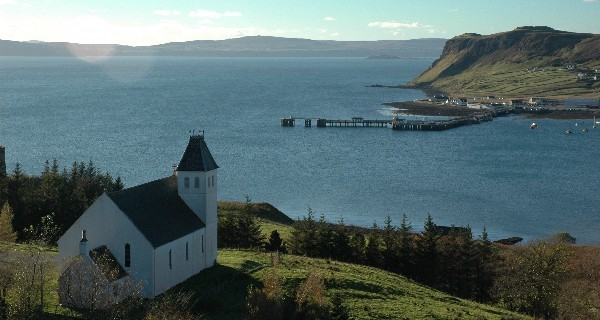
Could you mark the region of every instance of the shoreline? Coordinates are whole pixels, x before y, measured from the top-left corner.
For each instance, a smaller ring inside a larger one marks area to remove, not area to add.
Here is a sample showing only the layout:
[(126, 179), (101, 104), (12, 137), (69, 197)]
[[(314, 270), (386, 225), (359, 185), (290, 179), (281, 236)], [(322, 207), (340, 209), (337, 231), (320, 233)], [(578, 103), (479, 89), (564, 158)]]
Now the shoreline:
[[(457, 106), (443, 105), (427, 102), (405, 101), (407, 102), (397, 102), (383, 103), (383, 105), (395, 108), (392, 112), (398, 114), (404, 114), (418, 116), (434, 116), (457, 117), (462, 117), (471, 115), (481, 110)], [(541, 111), (529, 111), (521, 109), (511, 110), (512, 113), (524, 116), (533, 119), (549, 119), (564, 120), (587, 119), (593, 119), (596, 115), (600, 120), (600, 110), (596, 109), (583, 109), (579, 110), (563, 109), (548, 109)]]

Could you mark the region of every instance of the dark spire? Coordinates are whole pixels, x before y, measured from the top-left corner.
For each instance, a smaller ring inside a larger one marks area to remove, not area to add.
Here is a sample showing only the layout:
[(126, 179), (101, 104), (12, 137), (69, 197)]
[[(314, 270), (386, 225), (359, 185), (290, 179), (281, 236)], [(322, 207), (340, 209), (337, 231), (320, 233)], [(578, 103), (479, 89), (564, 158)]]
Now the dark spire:
[(176, 171), (209, 171), (219, 168), (212, 156), (204, 140), (204, 135), (202, 131), (202, 134), (194, 134), (190, 135), (190, 139), (182, 157), (177, 167)]

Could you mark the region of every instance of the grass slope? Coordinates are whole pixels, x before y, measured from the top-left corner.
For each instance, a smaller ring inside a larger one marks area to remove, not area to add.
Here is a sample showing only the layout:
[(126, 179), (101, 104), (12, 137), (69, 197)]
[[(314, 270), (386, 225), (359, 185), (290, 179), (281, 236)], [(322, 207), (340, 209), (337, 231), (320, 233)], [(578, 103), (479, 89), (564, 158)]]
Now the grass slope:
[[(292, 292), (306, 277), (311, 269), (316, 270), (325, 281), (328, 296), (340, 294), (354, 319), (525, 319), (526, 317), (500, 309), (457, 298), (423, 286), (398, 275), (374, 268), (320, 259), (285, 255), (277, 266), (279, 276), (288, 292)], [(272, 267), (270, 254), (235, 250), (220, 250), (218, 259), (219, 263), (216, 267), (204, 271), (172, 290), (187, 292), (192, 292), (196, 295), (199, 309), (203, 310), (208, 319), (243, 319), (245, 314), (245, 297), (248, 285), (260, 285), (263, 275)]]

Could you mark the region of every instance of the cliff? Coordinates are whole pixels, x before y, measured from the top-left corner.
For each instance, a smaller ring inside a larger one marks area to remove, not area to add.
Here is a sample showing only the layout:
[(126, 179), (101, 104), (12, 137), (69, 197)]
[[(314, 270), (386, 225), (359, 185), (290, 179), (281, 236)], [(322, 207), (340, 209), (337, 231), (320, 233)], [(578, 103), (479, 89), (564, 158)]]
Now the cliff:
[[(542, 94), (556, 96), (576, 94), (587, 95), (598, 94), (598, 82), (590, 81), (576, 81), (579, 73), (592, 73), (600, 67), (600, 35), (559, 31), (548, 27), (521, 27), (512, 31), (483, 36), (470, 33), (455, 37), (447, 41), (441, 56), (424, 72), (408, 84), (413, 87), (456, 94), (513, 95)], [(514, 85), (508, 85), (507, 81), (512, 81)]]

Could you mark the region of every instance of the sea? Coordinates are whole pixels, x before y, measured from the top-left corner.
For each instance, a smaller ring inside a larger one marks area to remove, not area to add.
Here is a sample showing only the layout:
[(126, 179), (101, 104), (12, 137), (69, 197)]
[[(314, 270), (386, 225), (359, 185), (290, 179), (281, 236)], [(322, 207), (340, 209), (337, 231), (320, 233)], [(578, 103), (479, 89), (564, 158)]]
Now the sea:
[(531, 241), (567, 231), (581, 244), (600, 245), (600, 184), (598, 170), (600, 155), (600, 129), (592, 130), (592, 120), (561, 120), (537, 119), (538, 128), (530, 130), (531, 119), (514, 115), (496, 118), (492, 121), (438, 132), (394, 131), (389, 128), (321, 128), (304, 126), (301, 120), (293, 127), (280, 127), (280, 119), (285, 117), (390, 119), (395, 111), (382, 103), (426, 98), (420, 90), (368, 87), (373, 84), (393, 85), (406, 83), (430, 66), (434, 59), (292, 58), (110, 57), (103, 59), (67, 57), (38, 58), (1, 57), (0, 62), (0, 145), (5, 146), (8, 171), (18, 162), (27, 174), (41, 174), (45, 161), (56, 159), (61, 167), (69, 168), (74, 161), (93, 162), (100, 170), (122, 178), (127, 188), (170, 175), (181, 156), (191, 133), (203, 132), (208, 145), (219, 166), (218, 180), (219, 200), (244, 201), (247, 195), (253, 202), (269, 202), (295, 219), (304, 217), (310, 208), (330, 221), (362, 226), (382, 225), (388, 214), (398, 226), (404, 213), (416, 231), (420, 231), (428, 214), (437, 225), (470, 226), (476, 238), (486, 228), (492, 240), (515, 236)]

